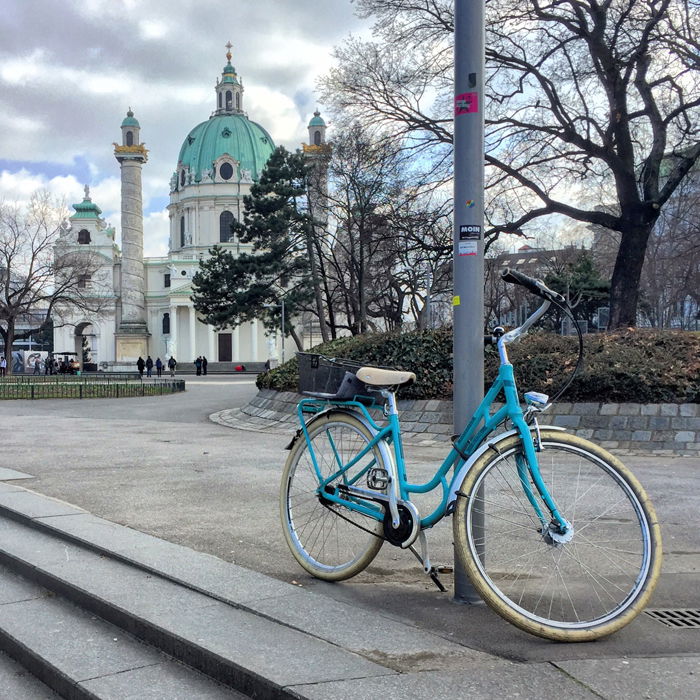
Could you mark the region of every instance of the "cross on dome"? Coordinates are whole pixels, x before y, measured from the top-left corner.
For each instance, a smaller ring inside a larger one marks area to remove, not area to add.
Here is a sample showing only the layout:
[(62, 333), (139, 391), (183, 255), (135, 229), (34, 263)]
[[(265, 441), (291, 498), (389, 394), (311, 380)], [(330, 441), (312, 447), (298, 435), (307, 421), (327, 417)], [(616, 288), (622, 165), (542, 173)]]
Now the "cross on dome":
[(233, 46), (229, 40), (225, 46), (227, 49), (226, 57), (229, 62), (230, 62), (232, 57), (231, 50), (232, 46)]

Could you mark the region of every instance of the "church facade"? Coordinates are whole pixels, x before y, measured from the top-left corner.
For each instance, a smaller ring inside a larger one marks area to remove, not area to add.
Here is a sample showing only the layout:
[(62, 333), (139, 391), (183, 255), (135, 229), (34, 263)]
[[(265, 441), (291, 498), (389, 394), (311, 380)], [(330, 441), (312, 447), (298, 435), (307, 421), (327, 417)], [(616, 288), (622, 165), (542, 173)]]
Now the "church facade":
[[(232, 65), (229, 45), (226, 64), (215, 88), (215, 109), (209, 118), (191, 129), (183, 141), (171, 180), (168, 206), (170, 231), (167, 256), (145, 258), (141, 186), (141, 170), (147, 162), (148, 153), (141, 141), (141, 126), (130, 109), (121, 125), (121, 144), (114, 143), (114, 154), (121, 168), (121, 250), (115, 244), (113, 231), (100, 216), (101, 210), (91, 199), (86, 185), (84, 201), (73, 206), (75, 210), (57, 241), (56, 251), (81, 251), (95, 259), (95, 272), (82, 282), (99, 301), (100, 311), (90, 315), (79, 313), (56, 320), (54, 335), (55, 352), (79, 352), (89, 346), (90, 361), (102, 369), (132, 368), (138, 356), (165, 359), (173, 356), (180, 362), (190, 362), (202, 354), (211, 362), (264, 362), (281, 356), (281, 333), (269, 338), (261, 322), (253, 321), (231, 329), (217, 330), (201, 321), (192, 303), (192, 277), (213, 244), (238, 252), (250, 252), (250, 246), (231, 235), (231, 224), (243, 217), (243, 199), (261, 173), (276, 145), (264, 127), (249, 119), (243, 108), (243, 83)], [(325, 146), (326, 124), (317, 111), (309, 124), (309, 145), (303, 147), (311, 159)], [(292, 356), (294, 348), (289, 344), (287, 357)]]

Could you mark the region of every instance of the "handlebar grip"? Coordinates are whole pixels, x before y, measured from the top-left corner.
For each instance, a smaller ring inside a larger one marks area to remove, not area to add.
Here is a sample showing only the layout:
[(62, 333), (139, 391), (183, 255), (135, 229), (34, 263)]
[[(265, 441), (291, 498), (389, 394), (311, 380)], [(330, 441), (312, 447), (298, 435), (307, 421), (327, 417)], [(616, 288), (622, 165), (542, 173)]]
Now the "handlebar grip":
[(500, 275), (502, 279), (507, 282), (523, 286), (533, 293), (542, 298), (561, 303), (564, 302), (564, 298), (559, 294), (550, 289), (541, 281), (524, 274), (516, 270), (505, 268)]
[(533, 293), (539, 296), (542, 296), (542, 291), (537, 280), (516, 270), (505, 268), (501, 274), (501, 278), (506, 282), (523, 286), (530, 290)]
[(483, 340), (484, 338), (484, 345), (485, 347), (491, 345), (495, 343), (495, 338), (491, 335), (484, 335)]

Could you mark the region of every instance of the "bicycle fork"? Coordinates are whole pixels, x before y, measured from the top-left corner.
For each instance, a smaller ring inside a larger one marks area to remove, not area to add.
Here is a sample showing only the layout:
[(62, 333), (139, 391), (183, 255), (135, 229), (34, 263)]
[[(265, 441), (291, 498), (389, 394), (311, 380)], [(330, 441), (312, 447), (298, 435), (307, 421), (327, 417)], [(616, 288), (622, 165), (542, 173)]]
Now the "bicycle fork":
[[(517, 466), (518, 476), (525, 495), (532, 507), (541, 524), (539, 531), (547, 543), (556, 546), (572, 540), (574, 532), (572, 524), (563, 517), (559, 511), (541, 476), (537, 454), (543, 450), (541, 442), (538, 422), (535, 416), (533, 421), (536, 437), (534, 441), (531, 432), (523, 419), (513, 421), (520, 431), (524, 454), (516, 454), (515, 458)], [(549, 519), (545, 516), (532, 488), (533, 484), (537, 493), (551, 515)], [(517, 424), (521, 421), (523, 429)]]

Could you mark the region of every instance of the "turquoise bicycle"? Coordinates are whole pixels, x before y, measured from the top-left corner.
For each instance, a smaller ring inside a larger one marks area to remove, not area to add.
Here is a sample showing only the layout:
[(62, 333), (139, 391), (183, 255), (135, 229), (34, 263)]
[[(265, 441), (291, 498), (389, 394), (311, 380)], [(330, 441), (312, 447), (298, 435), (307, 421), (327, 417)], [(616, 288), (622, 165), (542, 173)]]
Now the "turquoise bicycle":
[[(659, 577), (662, 552), (660, 530), (653, 507), (639, 482), (618, 459), (600, 447), (554, 426), (539, 425), (539, 416), (551, 403), (545, 394), (527, 392), (521, 405), (506, 346), (519, 338), (555, 303), (564, 309), (564, 299), (540, 281), (506, 269), (504, 280), (524, 286), (544, 301), (523, 325), (507, 333), (497, 328), (488, 339), (497, 345), (500, 361), (499, 374), (461, 435), (454, 437), (451, 450), (430, 481), (412, 484), (407, 475), (395, 391), (415, 380), (415, 373), (367, 366), (300, 352), (300, 390), (309, 396), (298, 403), (300, 427), (292, 441), (282, 478), (280, 508), (285, 537), (295, 559), (313, 576), (333, 582), (357, 575), (371, 563), (384, 542), (412, 551), (438, 585), (442, 587), (429, 558), (425, 532), (445, 516), (452, 515), (456, 553), (476, 590), (494, 611), (523, 630), (545, 638), (564, 641), (588, 641), (611, 634), (627, 624), (643, 610)], [(421, 515), (410, 496), (441, 488), (442, 500), (432, 512)]]

